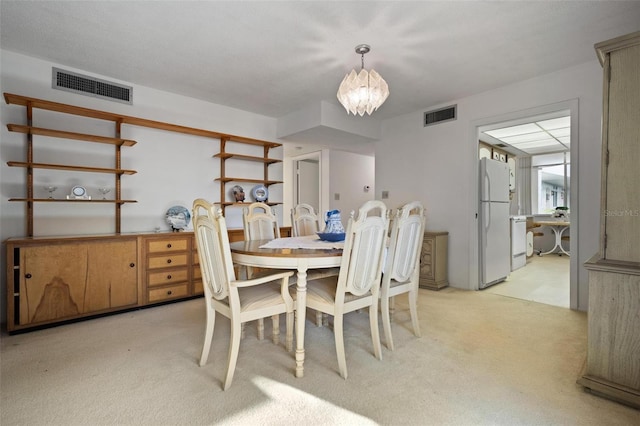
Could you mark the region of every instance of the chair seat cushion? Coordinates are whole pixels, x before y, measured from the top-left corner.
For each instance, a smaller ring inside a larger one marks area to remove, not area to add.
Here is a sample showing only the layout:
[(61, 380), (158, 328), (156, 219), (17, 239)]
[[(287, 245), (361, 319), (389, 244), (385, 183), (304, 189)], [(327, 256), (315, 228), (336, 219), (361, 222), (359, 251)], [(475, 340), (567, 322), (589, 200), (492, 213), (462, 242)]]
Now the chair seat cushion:
[[(307, 304), (313, 304), (313, 301), (318, 301), (322, 303), (331, 304), (335, 302), (337, 283), (337, 276), (332, 276), (314, 280), (308, 283), (307, 290)], [(345, 293), (345, 302), (351, 301), (365, 297), (370, 297), (369, 293), (363, 296), (357, 296), (350, 293)]]
[(281, 292), (280, 280), (276, 282), (250, 287), (240, 288), (239, 291), (241, 311), (253, 310), (270, 306), (276, 306), (283, 303), (283, 298)]

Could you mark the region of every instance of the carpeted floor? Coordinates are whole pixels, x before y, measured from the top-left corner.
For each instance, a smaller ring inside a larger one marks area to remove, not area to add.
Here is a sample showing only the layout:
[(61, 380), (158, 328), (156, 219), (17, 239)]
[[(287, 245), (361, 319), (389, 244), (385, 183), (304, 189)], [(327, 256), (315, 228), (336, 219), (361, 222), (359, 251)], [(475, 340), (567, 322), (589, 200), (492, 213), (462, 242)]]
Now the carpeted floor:
[(398, 299), (394, 326), (395, 352), (384, 349), (382, 362), (373, 357), (366, 312), (347, 315), (345, 334), (349, 379), (343, 380), (338, 374), (332, 328), (319, 328), (307, 321), (305, 377), (294, 378), (294, 356), (270, 341), (270, 321), (265, 321), (266, 339), (258, 342), (253, 324), (247, 326), (232, 387), (226, 392), (221, 390), (228, 348), (228, 320), (218, 316), (210, 361), (202, 368), (197, 365), (204, 327), (204, 301), (198, 299), (12, 336), (1, 336), (1, 425), (211, 425), (329, 425), (333, 424), (454, 425), (635, 425), (640, 424), (640, 411), (589, 394), (575, 383), (586, 357), (586, 314), (562, 308), (480, 292), (467, 292), (449, 288), (436, 292), (420, 290), (420, 320), (423, 337), (413, 337), (404, 296)]

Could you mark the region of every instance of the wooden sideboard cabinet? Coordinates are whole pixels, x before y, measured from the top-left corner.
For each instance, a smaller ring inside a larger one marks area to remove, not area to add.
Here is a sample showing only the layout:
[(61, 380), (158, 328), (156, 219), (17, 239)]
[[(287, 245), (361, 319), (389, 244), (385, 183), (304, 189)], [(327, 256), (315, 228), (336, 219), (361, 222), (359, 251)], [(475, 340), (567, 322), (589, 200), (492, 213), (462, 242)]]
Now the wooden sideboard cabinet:
[(419, 286), (426, 289), (438, 290), (444, 287), (448, 286), (448, 232), (427, 232), (424, 233), (423, 244), (420, 261), (420, 271)]
[(138, 260), (137, 237), (125, 237), (97, 238), (92, 237), (11, 239), (6, 242), (7, 254), (7, 327), (9, 331), (39, 326), (72, 319), (130, 308), (138, 306)]
[(193, 232), (172, 233), (119, 234), (92, 236), (12, 238), (5, 241), (7, 256), (7, 331), (12, 332), (32, 328), (37, 328), (67, 321), (137, 308), (155, 304), (199, 296), (204, 293)]
[(631, 34), (597, 44), (596, 51), (604, 69), (603, 115), (602, 124), (602, 154), (600, 251), (584, 265), (589, 272), (588, 334), (587, 360), (584, 372), (577, 382), (594, 393), (640, 408), (640, 245), (637, 240), (640, 233), (640, 170), (637, 165), (640, 154), (640, 123), (638, 119), (640, 102), (640, 32)]

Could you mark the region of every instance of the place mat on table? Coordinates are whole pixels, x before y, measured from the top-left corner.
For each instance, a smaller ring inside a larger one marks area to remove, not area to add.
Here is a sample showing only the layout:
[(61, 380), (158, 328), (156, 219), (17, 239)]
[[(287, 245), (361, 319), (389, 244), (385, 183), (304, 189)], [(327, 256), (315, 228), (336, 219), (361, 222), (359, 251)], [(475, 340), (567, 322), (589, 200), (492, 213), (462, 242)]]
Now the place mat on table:
[(279, 249), (283, 248), (298, 249), (344, 249), (344, 241), (338, 242), (332, 242), (320, 240), (318, 236), (314, 235), (310, 236), (278, 238), (270, 241), (259, 248), (275, 248)]

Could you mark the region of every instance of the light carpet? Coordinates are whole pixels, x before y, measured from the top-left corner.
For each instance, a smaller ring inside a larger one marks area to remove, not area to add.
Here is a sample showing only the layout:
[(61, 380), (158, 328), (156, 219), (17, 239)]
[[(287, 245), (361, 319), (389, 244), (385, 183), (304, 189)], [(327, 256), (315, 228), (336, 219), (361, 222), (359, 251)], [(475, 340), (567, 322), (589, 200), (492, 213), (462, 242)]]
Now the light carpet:
[(484, 293), (446, 289), (436, 292), (420, 289), (419, 310), (422, 338), (413, 335), (404, 297), (398, 297), (394, 328), (395, 352), (384, 349), (382, 362), (373, 357), (367, 312), (348, 313), (345, 325), (348, 380), (339, 377), (332, 330), (307, 321), (305, 376), (295, 379), (293, 354), (270, 341), (270, 321), (265, 321), (265, 340), (257, 341), (254, 324), (249, 324), (241, 346), (234, 382), (227, 392), (220, 390), (227, 359), (229, 321), (218, 315), (209, 363), (203, 368), (198, 366), (204, 329), (204, 301), (199, 299), (125, 313), (13, 336), (1, 336), (1, 425), (284, 425), (354, 425), (359, 424), (410, 425), (549, 425), (640, 425), (640, 411), (590, 394), (575, 383), (586, 357), (586, 314), (561, 308)]

